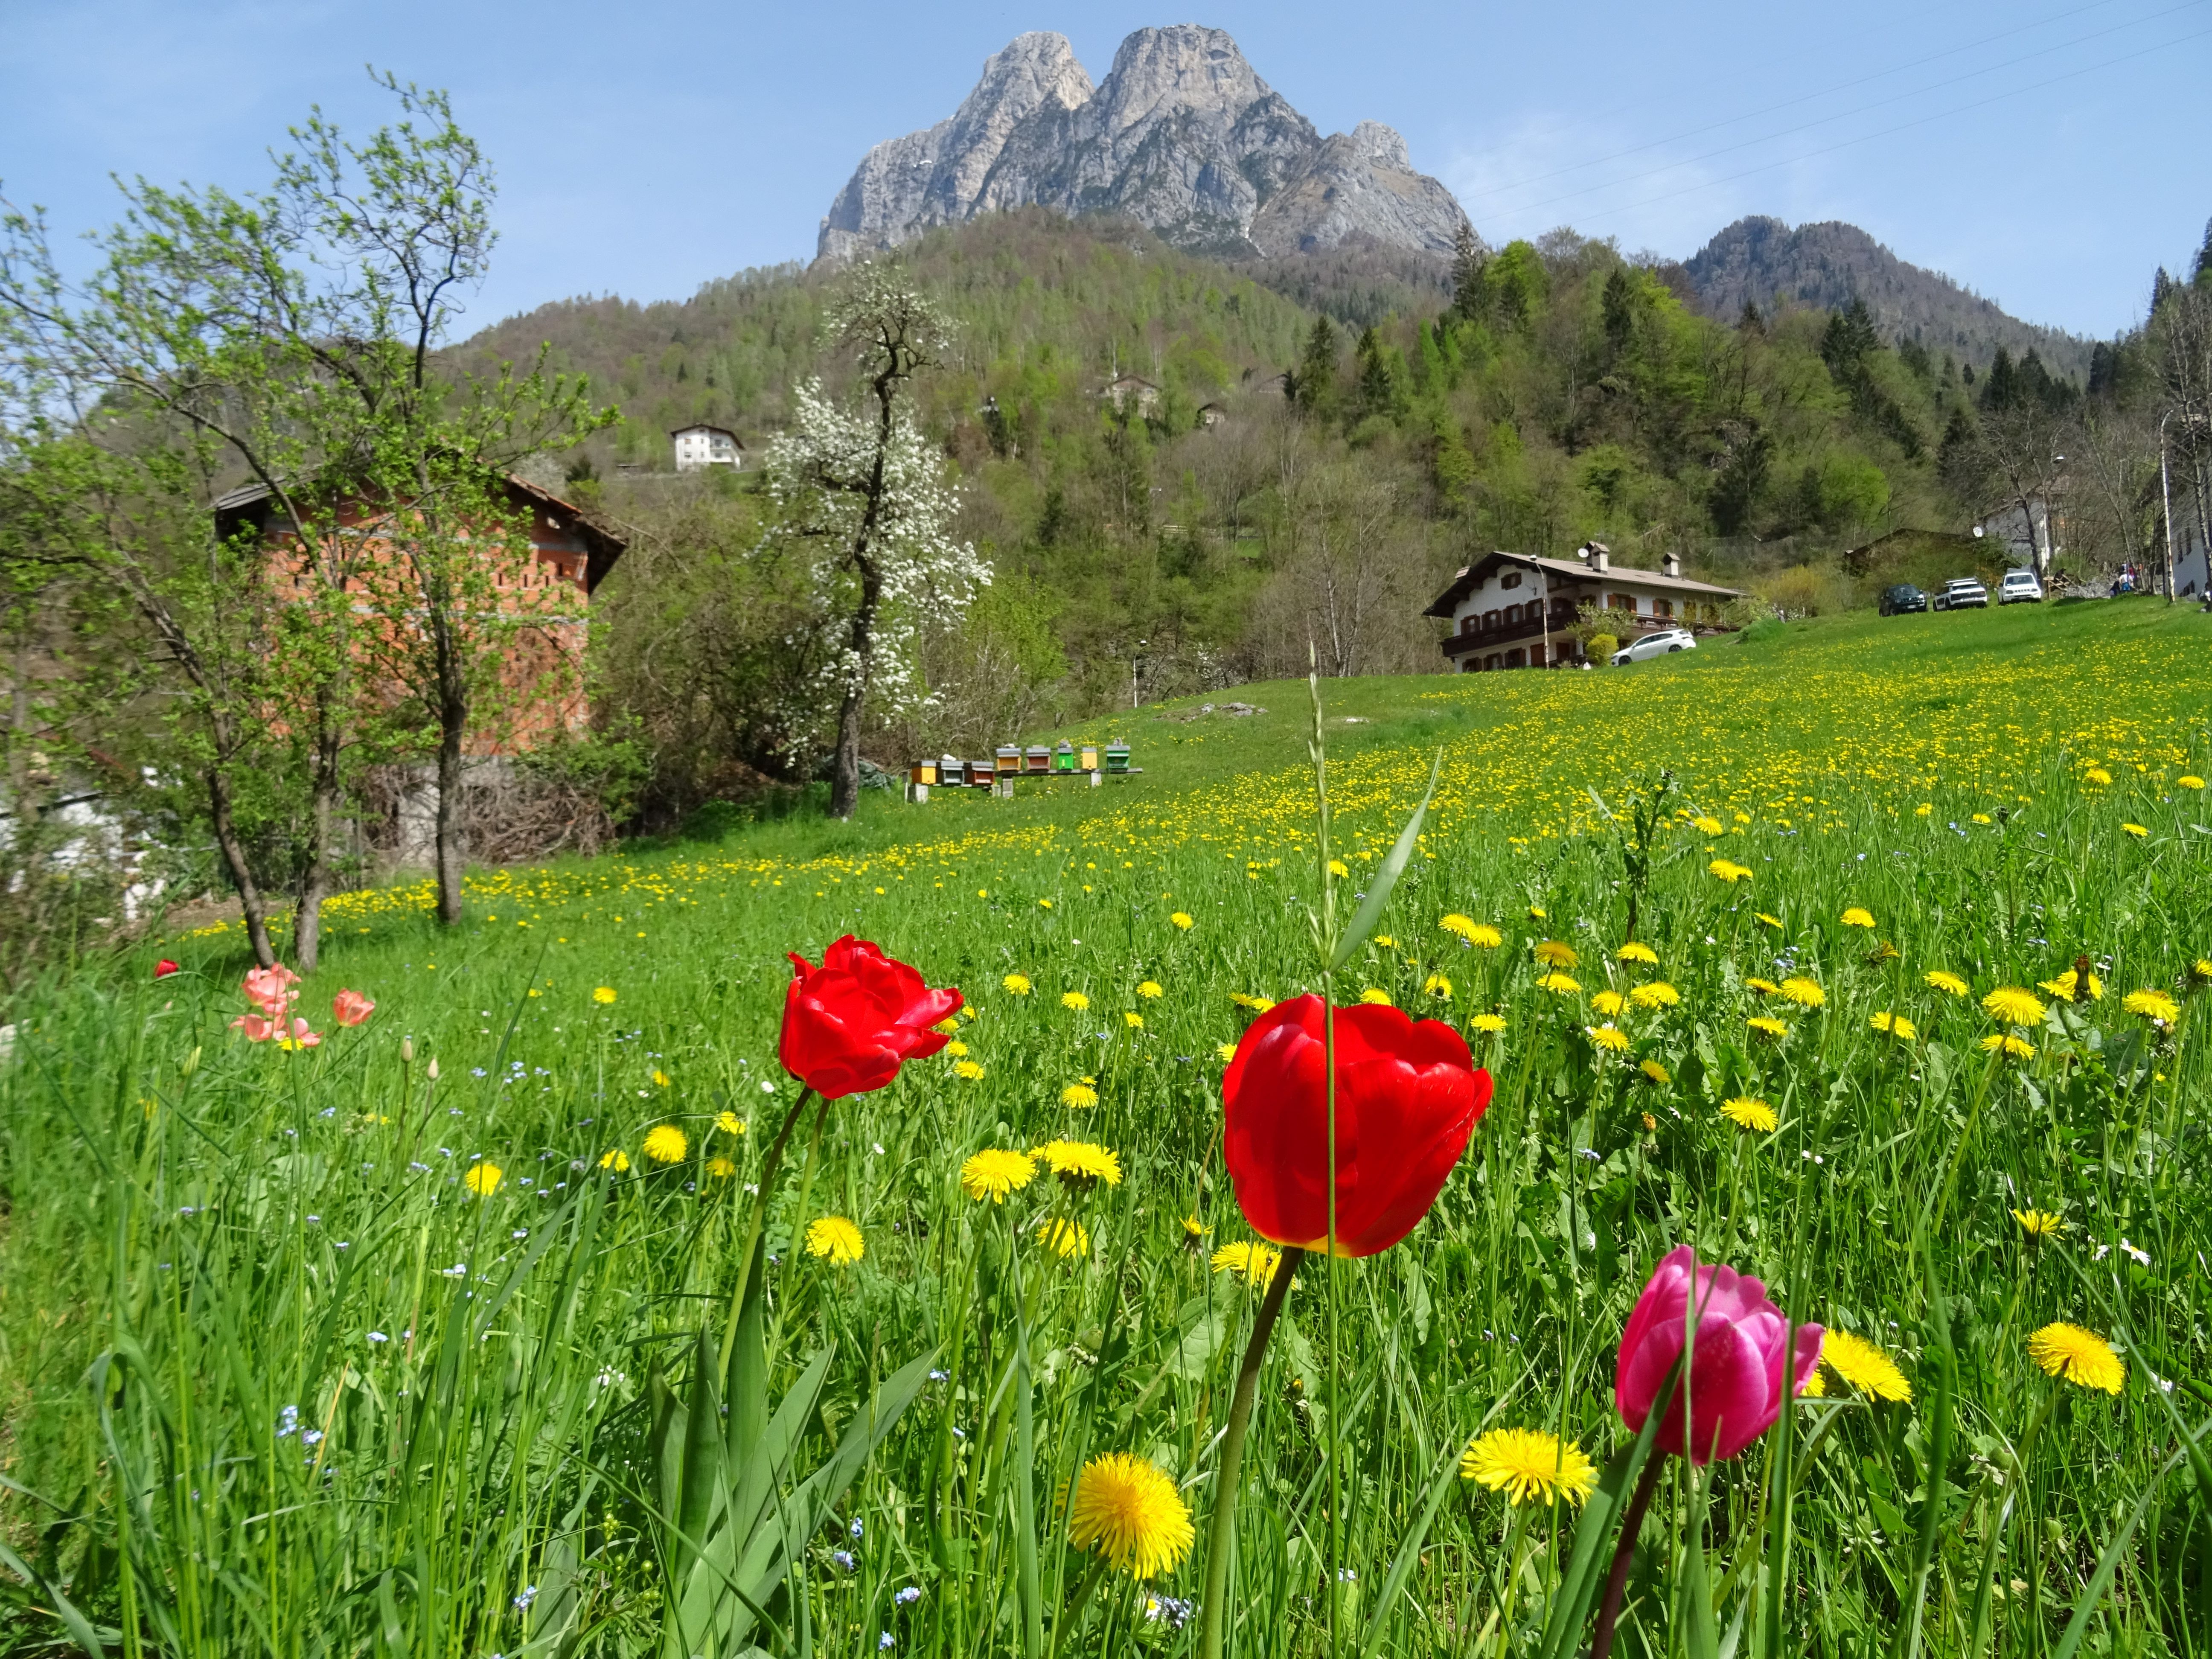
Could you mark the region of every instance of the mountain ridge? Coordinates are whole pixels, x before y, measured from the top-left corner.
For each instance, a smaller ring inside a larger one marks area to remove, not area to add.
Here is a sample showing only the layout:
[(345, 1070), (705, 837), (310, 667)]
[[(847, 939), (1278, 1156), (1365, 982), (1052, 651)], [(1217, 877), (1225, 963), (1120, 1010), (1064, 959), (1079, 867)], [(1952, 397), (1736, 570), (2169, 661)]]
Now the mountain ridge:
[(1043, 205), (1073, 216), (1110, 212), (1138, 220), (1180, 248), (1230, 257), (1276, 257), (1354, 244), (1448, 252), (1468, 218), (1444, 185), (1413, 169), (1402, 136), (1376, 121), (1326, 137), (1258, 75), (1225, 31), (1189, 24), (1137, 29), (1121, 42), (1110, 72), (1095, 85), (1064, 36), (1050, 32), (1024, 33), (985, 62), (981, 77), (953, 115), (929, 128), (879, 143), (867, 152), (821, 222), (817, 258), (836, 264), (899, 246), (923, 230), (1012, 208)]

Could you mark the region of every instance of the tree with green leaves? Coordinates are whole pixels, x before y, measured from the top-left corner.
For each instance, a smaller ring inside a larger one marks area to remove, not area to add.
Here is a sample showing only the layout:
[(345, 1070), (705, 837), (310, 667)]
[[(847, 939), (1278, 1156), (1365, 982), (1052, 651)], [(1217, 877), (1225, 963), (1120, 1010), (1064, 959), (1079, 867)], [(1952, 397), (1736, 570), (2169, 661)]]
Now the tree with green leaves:
[[(190, 755), (204, 783), (209, 817), (260, 959), (273, 962), (253, 861), (234, 819), (238, 779), (252, 750), (274, 742), (292, 752), (304, 793), (285, 875), (295, 884), (294, 951), (303, 969), (319, 958), (320, 906), (337, 884), (336, 854), (351, 766), (410, 726), (391, 722), (391, 686), (362, 672), (369, 654), (392, 666), (393, 618), (404, 613), (443, 689), (428, 709), (438, 734), (440, 915), (459, 920), (458, 758), (473, 707), (461, 689), (512, 632), (501, 606), (482, 602), (504, 586), (500, 536), (463, 522), (494, 507), (485, 479), (526, 454), (571, 443), (597, 424), (579, 384), (510, 370), (452, 387), (433, 373), (431, 355), (489, 264), (493, 186), (489, 161), (454, 120), (447, 95), (381, 76), (403, 117), (356, 145), (317, 111), (292, 136), (264, 194), (128, 184), (125, 221), (94, 239), (102, 263), (82, 286), (64, 278), (38, 216), (10, 213), (0, 251), (0, 317), (17, 380), (52, 388), (71, 432), (99, 450), (117, 477), (107, 499), (140, 503), (137, 530), (110, 515), (110, 563), (187, 693), (169, 705), (170, 753)], [(396, 599), (388, 575), (394, 562), (408, 574)]]

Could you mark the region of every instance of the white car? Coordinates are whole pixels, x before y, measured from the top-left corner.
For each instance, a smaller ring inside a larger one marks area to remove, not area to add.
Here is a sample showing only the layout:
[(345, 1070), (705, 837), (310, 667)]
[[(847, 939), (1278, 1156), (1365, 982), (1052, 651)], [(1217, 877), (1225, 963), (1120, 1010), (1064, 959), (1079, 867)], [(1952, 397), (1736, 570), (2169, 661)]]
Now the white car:
[(2018, 602), (2041, 602), (2045, 597), (2044, 590), (2035, 572), (2030, 569), (2008, 570), (2002, 577), (1998, 593), (1998, 602), (2001, 606)]
[(1672, 653), (1696, 649), (1696, 641), (1691, 632), (1684, 629), (1668, 629), (1644, 635), (1614, 653), (1611, 659), (1613, 665), (1620, 666)]

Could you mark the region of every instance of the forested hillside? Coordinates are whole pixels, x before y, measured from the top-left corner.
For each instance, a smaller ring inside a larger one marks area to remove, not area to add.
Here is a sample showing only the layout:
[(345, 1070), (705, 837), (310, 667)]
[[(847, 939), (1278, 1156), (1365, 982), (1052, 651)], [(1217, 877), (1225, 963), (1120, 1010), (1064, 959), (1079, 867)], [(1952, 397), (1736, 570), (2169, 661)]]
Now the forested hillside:
[[(1865, 307), (1745, 309), (1729, 325), (1697, 314), (1663, 274), (1570, 233), (1464, 256), (1438, 286), (1396, 261), (1343, 253), (1277, 276), (1309, 305), (1124, 224), (1028, 210), (931, 233), (898, 256), (957, 325), (946, 361), (915, 382), (926, 421), (966, 489), (959, 529), (994, 563), (999, 580), (965, 623), (933, 643), (934, 704), (883, 748), (971, 744), (1025, 719), (1303, 667), (1310, 639), (1330, 674), (1440, 668), (1425, 603), (1471, 554), (1494, 547), (1559, 556), (1594, 538), (1632, 566), (1680, 553), (1691, 572), (1759, 591), (1795, 611), (1845, 604), (1898, 572), (1845, 565), (1842, 554), (1901, 527), (1958, 535), (1994, 488), (1975, 443), (1991, 392), (2057, 411), (2077, 394), (2033, 359), (2002, 362), (2002, 388), (1964, 363), (1886, 337)], [(778, 600), (767, 566), (750, 557), (766, 501), (746, 479), (665, 477), (668, 428), (702, 419), (738, 429), (757, 468), (799, 376), (842, 372), (817, 349), (817, 315), (838, 277), (786, 268), (730, 278), (681, 303), (568, 302), (502, 324), (453, 354), (476, 368), (548, 345), (553, 366), (582, 371), (623, 417), (574, 464), (574, 488), (630, 533), (634, 549), (606, 592), (609, 684), (657, 730), (680, 724), (703, 769), (684, 793), (733, 763), (774, 772), (803, 740), (765, 711), (791, 702), (777, 682)], [(1157, 400), (1102, 397), (1117, 371), (1152, 383)]]

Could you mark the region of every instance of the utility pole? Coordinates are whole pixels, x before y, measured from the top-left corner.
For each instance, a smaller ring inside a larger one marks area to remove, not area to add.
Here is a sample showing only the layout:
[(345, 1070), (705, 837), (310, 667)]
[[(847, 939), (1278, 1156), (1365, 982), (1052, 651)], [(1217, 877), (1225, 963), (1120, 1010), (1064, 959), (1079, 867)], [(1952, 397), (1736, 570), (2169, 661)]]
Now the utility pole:
[(2170, 407), (2161, 416), (2159, 427), (2159, 446), (2160, 453), (2161, 501), (2165, 554), (2165, 587), (2169, 607), (2175, 603), (2176, 571), (2173, 548), (2170, 484), (2166, 434), (2166, 422), (2173, 411)]

